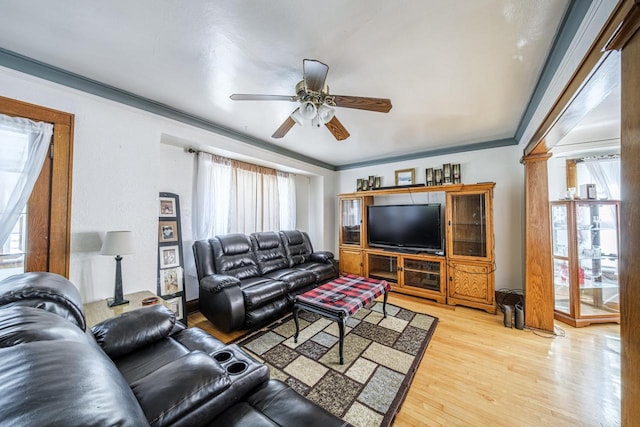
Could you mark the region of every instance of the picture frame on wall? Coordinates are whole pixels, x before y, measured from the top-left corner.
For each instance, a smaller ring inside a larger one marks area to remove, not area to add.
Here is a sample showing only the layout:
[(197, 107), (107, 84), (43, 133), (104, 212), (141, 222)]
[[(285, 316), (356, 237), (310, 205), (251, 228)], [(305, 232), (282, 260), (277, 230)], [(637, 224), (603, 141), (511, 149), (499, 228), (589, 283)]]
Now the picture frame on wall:
[(395, 178), (396, 186), (413, 185), (415, 182), (415, 168), (409, 169), (395, 170)]
[(159, 236), (158, 238), (160, 243), (170, 242), (174, 242), (178, 241), (177, 221), (159, 221), (159, 230), (158, 228)]
[(183, 316), (183, 312), (182, 308), (183, 306), (181, 297), (175, 297), (177, 298), (173, 298), (165, 300), (166, 304), (168, 304), (170, 309), (174, 312), (176, 316), (176, 320), (182, 320)]
[(176, 267), (180, 266), (179, 245), (172, 245), (170, 246), (163, 246), (159, 248), (159, 252), (160, 268), (163, 269), (172, 267)]
[(173, 268), (169, 268), (160, 270), (160, 275), (161, 295), (166, 295), (175, 294), (183, 290), (183, 275), (181, 267), (177, 267)]
[(175, 198), (169, 197), (160, 197), (159, 202), (159, 217), (176, 217), (176, 202)]

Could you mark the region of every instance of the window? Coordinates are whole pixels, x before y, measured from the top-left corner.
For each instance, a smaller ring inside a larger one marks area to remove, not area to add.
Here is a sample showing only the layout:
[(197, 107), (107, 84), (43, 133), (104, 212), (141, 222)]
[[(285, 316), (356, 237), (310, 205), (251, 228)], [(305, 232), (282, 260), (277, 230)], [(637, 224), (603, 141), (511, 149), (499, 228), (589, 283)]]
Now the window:
[(295, 176), (292, 174), (201, 152), (198, 155), (198, 166), (196, 179), (195, 216), (195, 233), (197, 240), (233, 232), (246, 233), (295, 229), (296, 221)]

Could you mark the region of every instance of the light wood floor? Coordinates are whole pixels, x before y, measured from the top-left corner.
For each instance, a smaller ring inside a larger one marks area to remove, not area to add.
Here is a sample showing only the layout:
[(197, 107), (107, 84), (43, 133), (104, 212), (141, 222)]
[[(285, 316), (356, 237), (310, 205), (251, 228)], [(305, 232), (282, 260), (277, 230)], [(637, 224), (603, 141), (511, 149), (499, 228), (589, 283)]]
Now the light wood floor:
[[(620, 426), (620, 329), (616, 324), (596, 325), (577, 329), (556, 321), (564, 336), (552, 337), (548, 334), (504, 328), (501, 313), (495, 316), (475, 309), (444, 306), (420, 299), (398, 294), (390, 294), (389, 303), (438, 317), (439, 323), (395, 422), (394, 426), (456, 425), (492, 426)], [(199, 312), (189, 316), (189, 326), (199, 326), (226, 342), (243, 333), (225, 334), (218, 331)]]

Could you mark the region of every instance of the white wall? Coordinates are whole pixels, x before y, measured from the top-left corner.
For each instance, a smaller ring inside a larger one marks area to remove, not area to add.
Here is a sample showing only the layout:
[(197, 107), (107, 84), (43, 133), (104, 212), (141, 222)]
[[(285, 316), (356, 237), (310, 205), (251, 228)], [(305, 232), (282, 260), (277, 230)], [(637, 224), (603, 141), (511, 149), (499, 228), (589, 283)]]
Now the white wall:
[[(253, 158), (281, 165), (286, 169), (308, 174), (314, 183), (310, 188), (307, 226), (314, 244), (319, 250), (334, 248), (335, 172), (330, 171), (264, 150), (209, 132), (130, 107), (5, 68), (0, 67), (0, 95), (6, 97), (75, 114), (72, 203), (71, 216), (71, 247), (70, 278), (79, 289), (85, 302), (106, 298), (113, 293), (115, 269), (113, 258), (99, 255), (101, 240), (107, 230), (133, 230), (135, 253), (123, 258), (123, 286), (126, 293), (142, 290), (156, 291), (157, 252), (158, 193), (163, 190), (180, 194), (185, 258), (191, 255), (191, 198), (193, 182), (193, 155), (187, 154), (176, 147), (160, 144), (167, 134), (184, 141), (193, 141), (212, 152), (230, 156), (236, 153), (245, 160)], [(196, 290), (191, 285), (187, 290), (188, 299), (197, 297)]]
[[(460, 163), (462, 183), (495, 182), (494, 195), (494, 225), (496, 268), (496, 289), (505, 288), (519, 289), (523, 288), (524, 261), (523, 256), (524, 246), (523, 242), (524, 224), (524, 198), (522, 192), (524, 185), (524, 169), (519, 162), (521, 151), (517, 146), (512, 146), (413, 160), (340, 171), (338, 173), (338, 193), (347, 193), (355, 191), (357, 179), (373, 175), (382, 177), (382, 186), (395, 186), (395, 170), (411, 168), (416, 168), (416, 183), (425, 183), (425, 168), (440, 167), (444, 163)], [(384, 197), (384, 203), (411, 203), (409, 196), (399, 196), (391, 202), (391, 197)], [(414, 202), (437, 202), (432, 195), (432, 200), (418, 200), (414, 194)], [(338, 213), (336, 208), (336, 224), (338, 224)]]
[(552, 201), (561, 199), (565, 197), (567, 191), (566, 184), (566, 158), (562, 157), (557, 157), (553, 156), (547, 161), (548, 175), (549, 199)]

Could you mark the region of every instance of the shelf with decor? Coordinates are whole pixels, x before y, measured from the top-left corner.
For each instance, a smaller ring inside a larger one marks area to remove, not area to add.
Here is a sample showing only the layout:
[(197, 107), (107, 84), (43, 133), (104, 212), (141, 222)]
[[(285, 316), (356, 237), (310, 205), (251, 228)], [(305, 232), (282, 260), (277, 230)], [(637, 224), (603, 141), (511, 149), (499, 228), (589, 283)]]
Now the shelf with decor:
[(552, 233), (552, 248), (554, 272), (554, 306), (556, 319), (576, 327), (586, 326), (595, 323), (620, 322), (619, 303), (618, 263), (619, 233), (619, 201), (584, 200), (551, 201)]
[[(376, 189), (338, 195), (339, 205), (339, 257), (341, 274), (349, 273), (387, 280), (392, 286), (392, 290), (434, 300), (441, 303), (464, 305), (495, 313), (494, 288), (495, 261), (493, 247), (493, 215), (492, 207), (494, 182), (473, 184), (452, 184), (433, 186), (410, 186), (406, 188)], [(443, 221), (444, 251), (439, 250), (434, 253), (408, 253), (402, 248), (381, 248), (368, 245), (367, 207), (375, 204), (375, 197), (429, 192), (444, 192)]]

